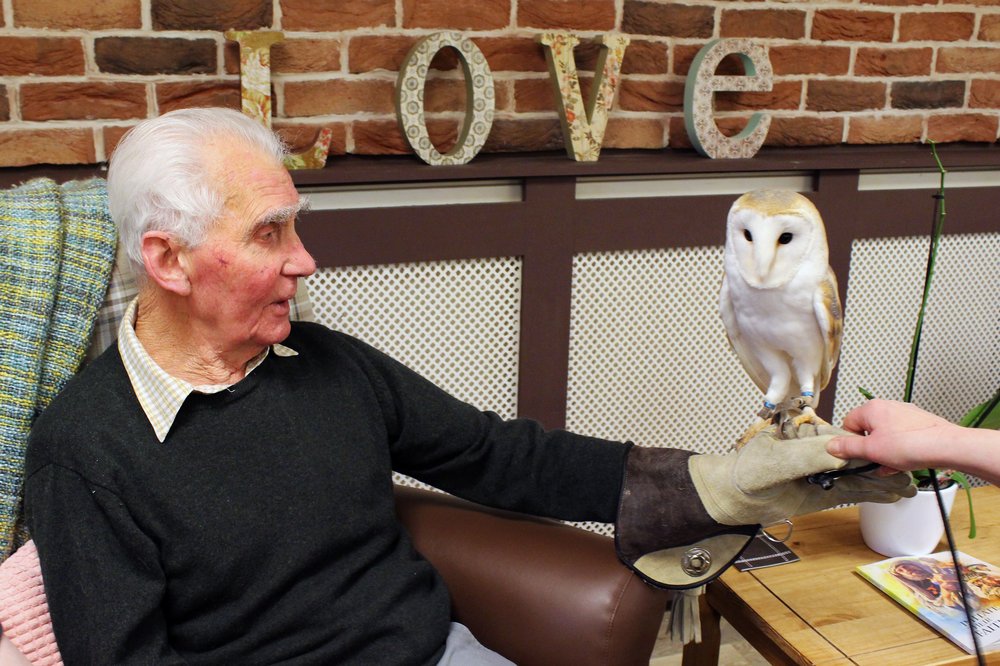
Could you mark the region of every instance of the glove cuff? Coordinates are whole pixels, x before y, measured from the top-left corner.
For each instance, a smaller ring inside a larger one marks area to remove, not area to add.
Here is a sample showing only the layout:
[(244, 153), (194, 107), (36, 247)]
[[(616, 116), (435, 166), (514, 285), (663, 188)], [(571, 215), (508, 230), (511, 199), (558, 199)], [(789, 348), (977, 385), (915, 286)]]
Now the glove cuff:
[(687, 460), (693, 452), (663, 448), (632, 447), (627, 455), (615, 536), (616, 547), (620, 559), (648, 582), (658, 586), (670, 588), (687, 588), (705, 583), (721, 574), (742, 551), (757, 531), (757, 525), (723, 525), (715, 521), (706, 511), (692, 481)]

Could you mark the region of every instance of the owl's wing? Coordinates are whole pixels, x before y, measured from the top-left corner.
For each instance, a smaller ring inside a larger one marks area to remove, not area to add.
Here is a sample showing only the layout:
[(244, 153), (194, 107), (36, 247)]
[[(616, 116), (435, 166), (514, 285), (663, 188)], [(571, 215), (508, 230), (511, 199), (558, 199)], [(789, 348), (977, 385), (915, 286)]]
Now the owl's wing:
[(728, 340), (746, 372), (762, 392), (767, 392), (770, 382), (770, 377), (753, 352), (752, 343), (742, 333), (738, 324), (733, 304), (729, 292), (727, 281), (724, 276), (719, 299), (720, 315), (725, 328)]
[(813, 300), (814, 310), (824, 341), (825, 349), (816, 388), (825, 388), (836, 365), (839, 358), (843, 328), (843, 311), (839, 297), (836, 276), (829, 267), (826, 275), (818, 286)]

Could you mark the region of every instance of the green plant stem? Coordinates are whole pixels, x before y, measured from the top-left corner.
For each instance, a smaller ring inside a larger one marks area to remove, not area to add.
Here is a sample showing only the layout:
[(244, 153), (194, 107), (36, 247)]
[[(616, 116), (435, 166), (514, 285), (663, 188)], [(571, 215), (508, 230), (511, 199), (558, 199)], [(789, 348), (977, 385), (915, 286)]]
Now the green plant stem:
[(922, 298), (911, 347), (903, 400), (907, 402), (912, 402), (912, 398), (922, 331), (937, 255), (946, 215), (945, 192), (945, 178), (947, 171), (938, 157), (935, 141), (930, 141), (933, 156), (937, 164), (940, 173), (939, 190), (936, 196), (937, 202), (932, 227), (931, 240), (926, 267)]
[(970, 526), (968, 535), (970, 539), (975, 538), (977, 533), (977, 528), (974, 514), (972, 497), (971, 492), (971, 484), (966, 476), (960, 472), (954, 471), (949, 474), (952, 481), (958, 484), (964, 490), (969, 509)]
[[(947, 172), (938, 155), (935, 141), (929, 141), (934, 159), (940, 175), (938, 192), (935, 196), (936, 204), (932, 224), (931, 238), (926, 267), (922, 298), (912, 341), (903, 398), (904, 402), (911, 402), (915, 383), (916, 371), (925, 316), (946, 214), (945, 180)], [(974, 538), (976, 531), (975, 520), (972, 508), (971, 486), (966, 478), (961, 473), (953, 473), (950, 477), (964, 488), (970, 508), (970, 538)], [(937, 470), (929, 469), (925, 473), (936, 486)]]

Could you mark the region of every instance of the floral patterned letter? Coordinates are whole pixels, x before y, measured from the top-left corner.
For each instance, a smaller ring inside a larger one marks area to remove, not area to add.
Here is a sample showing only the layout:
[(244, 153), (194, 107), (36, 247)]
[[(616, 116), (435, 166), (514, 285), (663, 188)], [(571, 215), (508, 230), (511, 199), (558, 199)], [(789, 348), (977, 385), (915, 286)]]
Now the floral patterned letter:
[[(240, 57), (242, 112), (271, 128), (270, 61), (270, 46), (285, 39), (281, 31), (231, 31), (224, 32), (226, 39), (240, 43)], [(285, 161), (285, 166), (290, 169), (322, 168), (326, 161), (333, 132), (328, 128), (323, 128), (312, 146), (301, 153), (290, 155)]]
[(616, 93), (622, 58), (630, 40), (622, 35), (604, 35), (601, 39), (602, 44), (595, 67), (595, 76), (588, 105), (584, 106), (573, 50), (580, 41), (574, 36), (560, 32), (540, 34), (539, 40), (546, 47), (546, 55), (552, 80), (555, 86), (567, 154), (577, 161), (598, 161), (610, 109)]

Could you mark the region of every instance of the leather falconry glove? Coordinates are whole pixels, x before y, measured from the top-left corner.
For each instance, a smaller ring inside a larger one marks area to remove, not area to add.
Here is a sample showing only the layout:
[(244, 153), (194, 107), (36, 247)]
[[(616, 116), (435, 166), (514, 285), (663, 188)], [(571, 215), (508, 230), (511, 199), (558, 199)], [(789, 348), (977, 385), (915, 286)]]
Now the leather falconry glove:
[(916, 493), (910, 477), (905, 472), (883, 477), (860, 474), (841, 477), (829, 491), (807, 481), (807, 477), (817, 473), (864, 465), (866, 461), (847, 461), (827, 454), (825, 445), (832, 437), (849, 433), (830, 426), (808, 425), (780, 432), (774, 425), (762, 430), (741, 449), (724, 455), (700, 454), (673, 449), (633, 447), (628, 455), (616, 531), (616, 544), (621, 560), (648, 581), (662, 587), (685, 588), (701, 585), (721, 574), (745, 547), (761, 525), (767, 525), (795, 516), (847, 503), (864, 502), (889, 503)]
[(688, 470), (707, 512), (719, 523), (729, 525), (756, 523), (764, 525), (843, 504), (862, 502), (892, 503), (902, 497), (913, 496), (916, 491), (908, 474), (898, 473), (884, 478), (862, 474), (841, 477), (829, 491), (808, 482), (806, 477), (819, 472), (866, 465), (864, 460), (849, 461), (837, 458), (826, 452), (826, 444), (833, 436), (850, 434), (831, 427), (821, 427), (821, 434), (795, 439), (779, 439), (773, 430), (763, 432), (742, 450), (726, 455), (707, 455), (691, 457)]

